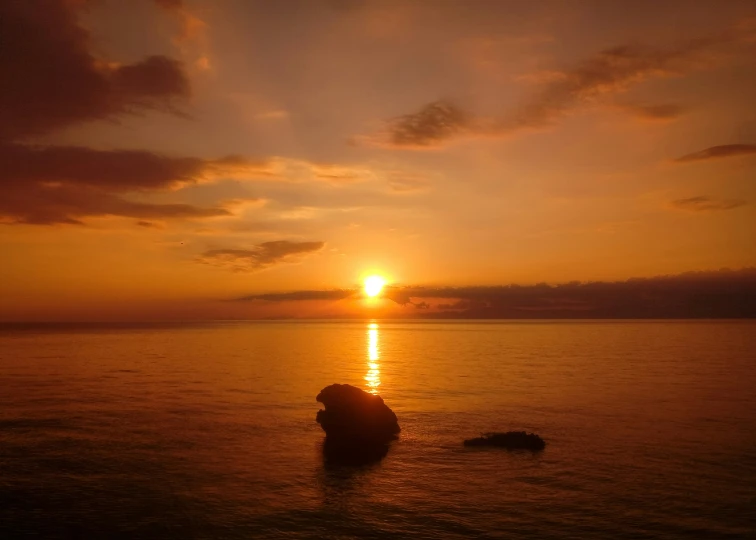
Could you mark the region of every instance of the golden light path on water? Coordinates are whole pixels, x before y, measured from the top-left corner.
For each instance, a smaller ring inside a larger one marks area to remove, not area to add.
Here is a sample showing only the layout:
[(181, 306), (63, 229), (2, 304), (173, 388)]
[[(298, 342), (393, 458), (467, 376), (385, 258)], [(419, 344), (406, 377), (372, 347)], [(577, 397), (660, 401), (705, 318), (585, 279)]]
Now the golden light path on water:
[(379, 341), (379, 326), (375, 323), (369, 323), (367, 333), (368, 338), (367, 343), (367, 357), (368, 371), (364, 378), (369, 391), (374, 394), (378, 394), (378, 388), (381, 384), (380, 379), (380, 367), (379, 360), (380, 356)]

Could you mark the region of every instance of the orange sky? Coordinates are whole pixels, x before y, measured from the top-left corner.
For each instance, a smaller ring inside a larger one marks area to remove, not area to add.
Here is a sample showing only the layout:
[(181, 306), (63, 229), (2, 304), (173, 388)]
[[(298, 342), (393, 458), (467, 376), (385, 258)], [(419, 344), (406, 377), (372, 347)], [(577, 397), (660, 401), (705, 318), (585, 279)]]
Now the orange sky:
[[(756, 7), (752, 1), (449, 1), (294, 0), (283, 2), (236, 0), (33, 0), (0, 0), (0, 223), (0, 320), (255, 317), (255, 307), (225, 300), (270, 291), (350, 288), (372, 271), (400, 284), (442, 286), (604, 280), (756, 265), (756, 60)], [(312, 313), (338, 314), (321, 305)]]

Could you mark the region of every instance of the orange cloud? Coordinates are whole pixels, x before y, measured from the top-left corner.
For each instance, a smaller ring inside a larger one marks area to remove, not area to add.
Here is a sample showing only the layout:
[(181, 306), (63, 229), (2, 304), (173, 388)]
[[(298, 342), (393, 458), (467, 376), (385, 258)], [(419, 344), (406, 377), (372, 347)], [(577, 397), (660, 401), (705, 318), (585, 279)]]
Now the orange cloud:
[(645, 105), (634, 104), (618, 105), (619, 109), (640, 120), (656, 122), (662, 122), (675, 120), (679, 118), (687, 112), (686, 108), (680, 105), (672, 103), (665, 103), (661, 104)]
[(197, 262), (216, 266), (238, 272), (252, 272), (261, 270), (269, 267), (287, 262), (296, 262), (302, 257), (321, 250), (324, 246), (325, 242), (307, 242), (272, 241), (259, 244), (249, 249), (215, 249), (206, 251), (198, 257)]
[(390, 121), (386, 133), (388, 145), (397, 147), (418, 148), (424, 148), (436, 146), (445, 140), (462, 134), (470, 128), (471, 119), (469, 115), (451, 103), (441, 101), (437, 101), (428, 104), (415, 113), (404, 115)]
[(153, 222), (147, 221), (137, 221), (135, 224), (140, 227), (147, 228), (162, 229), (163, 227), (161, 224)]
[(698, 196), (696, 197), (678, 199), (671, 202), (671, 206), (676, 209), (697, 212), (701, 212), (723, 210), (729, 210), (746, 205), (746, 201), (740, 200), (720, 200), (705, 196)]
[(729, 144), (710, 147), (700, 151), (685, 155), (676, 159), (675, 162), (682, 163), (696, 161), (700, 161), (745, 155), (756, 154), (756, 145), (752, 144)]

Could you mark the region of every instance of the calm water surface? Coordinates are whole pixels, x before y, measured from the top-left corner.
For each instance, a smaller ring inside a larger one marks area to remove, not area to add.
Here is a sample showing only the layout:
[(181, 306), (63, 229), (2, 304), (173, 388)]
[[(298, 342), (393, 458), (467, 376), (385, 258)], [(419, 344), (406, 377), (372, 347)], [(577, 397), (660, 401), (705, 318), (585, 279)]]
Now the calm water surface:
[[(0, 327), (0, 538), (472, 538), (755, 538), (756, 532), (756, 326), (755, 322), (376, 322), (283, 322), (103, 327)], [(362, 468), (325, 464), (321, 452), (323, 433), (314, 420), (318, 390), (333, 382), (351, 383), (380, 393), (397, 414), (403, 431), (382, 462)], [(547, 450), (538, 454), (462, 448), (462, 440), (487, 430), (533, 430), (547, 439)]]

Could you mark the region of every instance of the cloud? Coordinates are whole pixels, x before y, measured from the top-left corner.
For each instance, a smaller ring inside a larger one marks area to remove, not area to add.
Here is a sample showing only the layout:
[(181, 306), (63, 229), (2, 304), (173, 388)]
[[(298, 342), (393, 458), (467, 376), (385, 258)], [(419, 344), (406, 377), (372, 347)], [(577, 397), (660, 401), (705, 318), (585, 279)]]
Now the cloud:
[(162, 56), (156, 55), (134, 64), (120, 66), (111, 71), (111, 86), (123, 102), (122, 107), (133, 107), (138, 106), (149, 108), (155, 105), (154, 99), (164, 97), (179, 96), (183, 97), (189, 95), (189, 83), (183, 73), (180, 63), (175, 60)]
[[(166, 156), (140, 150), (106, 150), (69, 146), (37, 146), (28, 143), (29, 137), (52, 134), (57, 130), (83, 122), (108, 119), (149, 110), (177, 111), (177, 101), (190, 95), (189, 81), (180, 62), (164, 56), (150, 56), (132, 63), (120, 63), (97, 56), (88, 31), (77, 21), (78, 11), (86, 2), (67, 0), (39, 0), (35, 2), (0, 1), (0, 156), (0, 222), (37, 224), (82, 223), (88, 218), (111, 215), (141, 219), (196, 218), (231, 215), (226, 205), (204, 208), (181, 204), (153, 204), (130, 201), (125, 194), (168, 190), (225, 178), (263, 178), (342, 183), (370, 177), (368, 170), (334, 164), (315, 164), (300, 160), (275, 157), (257, 160), (234, 156), (217, 159)], [(176, 0), (155, 0), (159, 6), (177, 14), (185, 25), (178, 41), (204, 43), (204, 22), (189, 12), (183, 2)]]
[(44, 134), (72, 124), (147, 110), (174, 110), (174, 100), (189, 96), (189, 84), (181, 63), (164, 56), (152, 56), (131, 64), (122, 64), (95, 57), (92, 52), (89, 33), (77, 22), (77, 3), (64, 0), (42, 0), (38, 2), (0, 1), (0, 33), (2, 40), (0, 51), (0, 129), (0, 140), (17, 140), (28, 136)]
[(695, 197), (674, 200), (670, 203), (672, 207), (676, 209), (697, 212), (701, 212), (721, 210), (728, 210), (740, 207), (746, 205), (746, 201), (740, 200), (721, 200), (713, 199), (707, 196), (699, 196)]
[(250, 301), (259, 300), (273, 302), (300, 301), (321, 300), (340, 300), (348, 298), (357, 294), (358, 290), (346, 289), (335, 289), (331, 290), (312, 290), (298, 291), (279, 293), (266, 293), (246, 296), (236, 300), (241, 301)]
[(307, 242), (271, 241), (262, 243), (250, 249), (217, 249), (205, 251), (197, 260), (198, 262), (228, 269), (237, 272), (255, 272), (276, 265), (289, 262), (294, 262), (305, 256), (321, 250), (324, 246), (325, 242)]
[(205, 218), (231, 215), (230, 211), (224, 208), (216, 207), (204, 208), (186, 204), (155, 204), (131, 201), (121, 196), (84, 186), (62, 186), (38, 184), (33, 184), (22, 189), (11, 189), (0, 193), (0, 222), (37, 225), (70, 224), (82, 225), (85, 218), (112, 216), (129, 217), (141, 219)]
[(729, 144), (710, 147), (700, 151), (685, 155), (674, 160), (679, 163), (683, 163), (695, 161), (699, 161), (737, 156), (753, 154), (756, 154), (756, 144)]
[(641, 120), (654, 121), (670, 121), (678, 119), (687, 112), (687, 108), (673, 103), (665, 103), (667, 104), (645, 105), (620, 105), (619, 108), (625, 112)]
[(60, 146), (37, 146), (0, 143), (0, 219), (5, 222), (35, 224), (81, 223), (83, 218), (110, 215), (140, 218), (196, 218), (231, 215), (227, 208), (203, 208), (179, 204), (165, 204), (159, 205), (131, 202), (120, 195), (132, 192), (147, 192), (172, 189), (225, 177), (263, 177), (275, 174), (275, 164), (265, 160), (254, 161), (232, 156), (215, 160), (181, 157), (171, 157), (144, 151), (120, 150), (96, 150), (88, 148)]
[(0, 184), (0, 222), (34, 224), (81, 223), (84, 218), (110, 215), (140, 218), (186, 218), (229, 215), (225, 208), (201, 208), (184, 204), (154, 204), (130, 201), (121, 195), (127, 192), (172, 188), (236, 169), (243, 165), (239, 157), (212, 161), (193, 158), (170, 158), (143, 151), (106, 151), (64, 146), (32, 146), (18, 143), (30, 136), (44, 135), (74, 124), (151, 110), (176, 111), (175, 102), (190, 95), (189, 83), (180, 62), (164, 56), (154, 55), (132, 63), (124, 64), (94, 56), (89, 32), (77, 20), (78, 8), (85, 3), (66, 0), (41, 0), (37, 2), (0, 1), (0, 81)]
[[(216, 159), (168, 156), (141, 150), (101, 150), (70, 146), (43, 146), (0, 143), (0, 200), (0, 221), (41, 224), (78, 223), (88, 216), (121, 215), (139, 218), (145, 210), (121, 203), (113, 195), (164, 191), (231, 178), (247, 180), (256, 179), (299, 182), (327, 182), (340, 185), (372, 178), (374, 174), (369, 168), (350, 165), (314, 164), (306, 161), (276, 157), (255, 160), (232, 155)], [(218, 208), (179, 212), (167, 211), (164, 217), (171, 218), (220, 216), (242, 211), (243, 207), (260, 201), (246, 199), (242, 201), (227, 200)], [(54, 203), (58, 199), (66, 199), (66, 205)], [(95, 204), (99, 195), (103, 204)], [(77, 197), (81, 198), (81, 205), (74, 202)], [(47, 216), (43, 220), (34, 216)], [(331, 193), (327, 199), (334, 200)]]
[(169, 189), (211, 180), (221, 177), (266, 177), (278, 175), (277, 166), (274, 160), (250, 160), (236, 156), (231, 156), (213, 160), (187, 157), (171, 157), (146, 151), (130, 150), (97, 150), (83, 147), (61, 146), (39, 146), (8, 144), (0, 144), (0, 188), (10, 184), (21, 186), (31, 183), (66, 184), (95, 187), (103, 190), (119, 192), (141, 190)]
[[(732, 271), (728, 269), (646, 278), (638, 278), (615, 282), (574, 282), (556, 285), (547, 284), (464, 287), (411, 287), (393, 288), (392, 294), (403, 304), (423, 309), (408, 309), (403, 316), (433, 318), (537, 318), (542, 319), (563, 318), (756, 318), (756, 267)], [(271, 302), (283, 302), (346, 299), (356, 291), (342, 290), (296, 292), (252, 295), (239, 300), (265, 300)], [(401, 316), (400, 312), (391, 316)]]
[(147, 228), (162, 229), (163, 227), (161, 224), (153, 222), (147, 221), (137, 221), (135, 224), (140, 227)]
[(673, 49), (665, 50), (633, 45), (624, 45), (604, 50), (570, 69), (559, 72), (534, 98), (520, 106), (510, 118), (501, 119), (496, 128), (504, 131), (522, 128), (538, 128), (551, 125), (577, 108), (597, 101), (607, 95), (623, 92), (646, 79), (683, 74), (699, 64), (696, 60), (700, 54), (716, 43), (708, 39), (692, 41)]
[[(683, 43), (675, 47), (665, 49), (634, 45), (623, 45), (603, 50), (570, 68), (528, 75), (525, 79), (540, 86), (531, 97), (505, 113), (489, 118), (478, 116), (457, 106), (444, 102), (431, 102), (416, 112), (388, 121), (385, 131), (377, 136), (365, 138), (369, 144), (411, 149), (438, 147), (455, 138), (466, 136), (504, 136), (524, 130), (550, 127), (566, 116), (581, 108), (604, 100), (609, 96), (627, 91), (631, 87), (649, 79), (683, 75), (691, 71), (712, 65), (712, 60), (728, 46), (743, 42), (746, 30), (735, 30)], [(683, 111), (674, 105), (657, 105), (636, 108), (635, 114), (646, 118), (671, 119)]]
[(468, 115), (451, 103), (440, 101), (436, 101), (425, 106), (415, 113), (404, 115), (390, 121), (387, 130), (388, 144), (392, 146), (421, 148), (435, 146), (447, 139), (462, 133), (467, 129), (469, 121)]
[(366, 180), (372, 176), (371, 170), (352, 166), (347, 166), (335, 164), (326, 164), (304, 163), (303, 164), (307, 170), (308, 168), (315, 180), (320, 180), (335, 184), (343, 184)]

